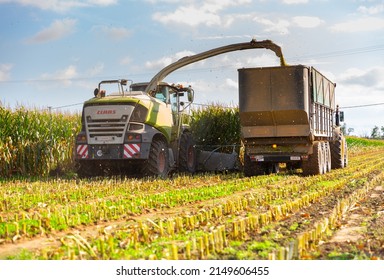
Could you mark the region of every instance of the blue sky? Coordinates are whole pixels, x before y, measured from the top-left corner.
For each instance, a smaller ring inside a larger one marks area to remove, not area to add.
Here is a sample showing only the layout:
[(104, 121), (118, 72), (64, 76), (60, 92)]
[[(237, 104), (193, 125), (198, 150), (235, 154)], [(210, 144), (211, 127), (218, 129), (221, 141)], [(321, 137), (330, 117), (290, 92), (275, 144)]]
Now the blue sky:
[[(341, 107), (346, 107), (384, 103), (384, 2), (372, 0), (271, 0), (127, 0), (71, 0), (67, 1), (51, 0), (0, 0), (0, 101), (3, 105), (11, 107), (23, 106), (44, 109), (50, 106), (56, 110), (80, 111), (82, 102), (93, 96), (93, 90), (100, 80), (126, 78), (139, 82), (149, 81), (161, 68), (182, 57), (224, 45), (249, 41), (253, 38), (259, 40), (270, 39), (281, 46), (288, 64), (302, 64), (313, 66), (336, 83), (337, 101)], [(178, 70), (167, 77), (165, 82), (191, 84), (195, 88), (196, 103), (205, 104), (216, 103), (235, 106), (238, 102), (237, 79), (237, 69), (244, 67), (275, 66), (280, 63), (271, 51), (263, 50), (248, 50), (218, 56)], [(384, 104), (345, 109), (347, 128), (354, 128), (356, 135), (368, 135), (375, 125), (384, 126)]]

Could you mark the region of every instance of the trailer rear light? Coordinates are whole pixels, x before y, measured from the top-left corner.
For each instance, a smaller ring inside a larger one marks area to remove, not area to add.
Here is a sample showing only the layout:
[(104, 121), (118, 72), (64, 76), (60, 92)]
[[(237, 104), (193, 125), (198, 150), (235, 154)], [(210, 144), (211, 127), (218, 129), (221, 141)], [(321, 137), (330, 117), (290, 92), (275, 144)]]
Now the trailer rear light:
[(262, 155), (251, 155), (250, 157), (251, 161), (264, 161), (264, 156)]
[(301, 158), (303, 160), (308, 160), (308, 155), (302, 155)]

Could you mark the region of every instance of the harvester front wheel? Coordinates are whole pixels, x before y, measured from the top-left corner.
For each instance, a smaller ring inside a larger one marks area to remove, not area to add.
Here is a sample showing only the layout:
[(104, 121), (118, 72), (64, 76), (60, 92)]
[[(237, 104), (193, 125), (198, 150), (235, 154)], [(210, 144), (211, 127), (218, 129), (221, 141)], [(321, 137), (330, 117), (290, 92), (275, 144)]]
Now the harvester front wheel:
[(143, 168), (143, 172), (142, 172), (144, 176), (157, 176), (165, 179), (168, 175), (169, 169), (169, 155), (168, 148), (166, 142), (161, 139), (154, 139), (151, 145), (150, 152), (148, 160), (144, 163)]
[(192, 136), (190, 132), (186, 132), (181, 135), (179, 150), (179, 171), (184, 172), (192, 173), (192, 174), (196, 172), (197, 164), (197, 158), (195, 144)]

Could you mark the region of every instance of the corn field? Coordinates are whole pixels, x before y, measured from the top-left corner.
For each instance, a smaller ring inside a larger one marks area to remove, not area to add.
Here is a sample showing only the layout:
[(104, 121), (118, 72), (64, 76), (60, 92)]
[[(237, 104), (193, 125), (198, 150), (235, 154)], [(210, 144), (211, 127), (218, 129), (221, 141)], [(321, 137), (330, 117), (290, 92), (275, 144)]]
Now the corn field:
[(228, 146), (235, 145), (239, 146), (240, 142), (240, 121), (238, 108), (226, 108), (220, 105), (211, 104), (213, 105), (192, 111), (190, 125), (192, 131), (197, 145), (203, 148), (201, 149), (208, 150), (213, 149), (219, 146)]
[(12, 110), (0, 107), (0, 176), (7, 177), (18, 175), (25, 176), (47, 176), (51, 170), (69, 167), (72, 161), (74, 138), (80, 127), (80, 117), (74, 114), (50, 113), (47, 111), (29, 110), (22, 107), (15, 110)]

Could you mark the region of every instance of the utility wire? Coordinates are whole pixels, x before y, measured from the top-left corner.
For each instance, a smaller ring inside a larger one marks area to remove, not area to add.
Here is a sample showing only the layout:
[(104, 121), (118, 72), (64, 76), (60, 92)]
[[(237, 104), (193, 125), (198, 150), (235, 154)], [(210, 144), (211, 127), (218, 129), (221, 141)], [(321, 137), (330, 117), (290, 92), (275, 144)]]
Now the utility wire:
[(56, 110), (64, 108), (72, 107), (82, 105), (85, 103), (81, 102), (83, 103), (78, 103), (65, 105), (61, 106), (53, 107), (49, 106), (48, 109), (49, 110)]
[(341, 107), (339, 108), (343, 109), (357, 108), (366, 107), (377, 106), (384, 105), (384, 103), (373, 103), (375, 104), (370, 104), (358, 105), (348, 106)]
[(358, 48), (343, 50), (328, 52), (313, 54), (303, 55), (292, 57), (288, 57), (288, 59), (299, 59), (306, 58), (306, 59), (315, 57), (316, 58), (324, 58), (341, 56), (358, 54), (363, 53), (379, 51), (383, 51), (384, 49), (384, 45), (374, 45), (376, 46), (371, 46)]

